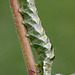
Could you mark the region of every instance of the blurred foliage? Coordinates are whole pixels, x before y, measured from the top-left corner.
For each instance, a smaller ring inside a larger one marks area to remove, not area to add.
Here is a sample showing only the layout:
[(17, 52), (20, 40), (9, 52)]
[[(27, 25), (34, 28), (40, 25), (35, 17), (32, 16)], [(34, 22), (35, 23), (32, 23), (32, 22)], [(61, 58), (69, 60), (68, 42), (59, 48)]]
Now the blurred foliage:
[[(42, 24), (45, 30), (46, 30), (46, 34), (48, 35), (51, 40), (52, 44), (54, 45), (56, 58), (53, 65), (52, 75), (57, 74), (55, 73), (60, 73), (64, 75), (68, 75), (71, 74), (75, 72), (75, 59), (74, 61), (75, 55), (75, 0), (34, 0), (36, 1), (36, 5), (39, 13), (40, 19), (41, 17)], [(17, 35), (16, 30), (12, 16), (12, 14), (10, 10), (9, 3), (9, 1), (7, 0), (3, 1), (5, 0), (0, 0), (0, 35), (1, 33), (0, 38), (0, 75), (27, 75), (27, 74), (24, 62), (22, 53), (21, 49)], [(33, 50), (34, 55), (37, 60), (37, 58), (36, 57), (36, 52)], [(36, 59), (36, 63), (37, 61)]]

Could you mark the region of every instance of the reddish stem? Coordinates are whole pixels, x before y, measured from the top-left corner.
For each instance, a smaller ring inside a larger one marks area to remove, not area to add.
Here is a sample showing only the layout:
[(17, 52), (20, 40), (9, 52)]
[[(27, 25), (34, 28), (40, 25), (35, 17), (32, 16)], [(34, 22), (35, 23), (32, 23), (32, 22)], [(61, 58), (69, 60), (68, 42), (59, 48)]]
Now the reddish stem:
[[(21, 15), (18, 10), (20, 9), (19, 5), (18, 0), (9, 0), (11, 8), (13, 15), (13, 16), (15, 23), (17, 31), (19, 38), (22, 50), (24, 58), (28, 72), (28, 75), (37, 75), (36, 70), (35, 64), (33, 56), (30, 45), (28, 39), (25, 35), (26, 35), (26, 31), (24, 25), (22, 24), (23, 20), (22, 16)], [(32, 70), (33, 70), (33, 71), (32, 72)]]

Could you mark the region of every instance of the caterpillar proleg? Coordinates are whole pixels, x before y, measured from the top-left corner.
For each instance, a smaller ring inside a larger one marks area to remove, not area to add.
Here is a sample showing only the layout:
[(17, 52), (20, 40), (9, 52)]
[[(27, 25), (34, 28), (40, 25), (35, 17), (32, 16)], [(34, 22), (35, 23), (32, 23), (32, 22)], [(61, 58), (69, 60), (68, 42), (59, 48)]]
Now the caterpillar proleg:
[(38, 14), (37, 9), (36, 9), (34, 0), (20, 0), (21, 4), (20, 2), (20, 11), (23, 17), (23, 24), (25, 24), (27, 32), (28, 35), (26, 36), (28, 36), (30, 41), (31, 41), (32, 45), (37, 51), (37, 52), (39, 55), (39, 61), (37, 66), (38, 72), (39, 70), (39, 75), (51, 75), (51, 69), (53, 62), (54, 56), (55, 58), (54, 53), (54, 49), (51, 43), (50, 42), (49, 38), (47, 37), (43, 28), (41, 24), (40, 17), (39, 19)]

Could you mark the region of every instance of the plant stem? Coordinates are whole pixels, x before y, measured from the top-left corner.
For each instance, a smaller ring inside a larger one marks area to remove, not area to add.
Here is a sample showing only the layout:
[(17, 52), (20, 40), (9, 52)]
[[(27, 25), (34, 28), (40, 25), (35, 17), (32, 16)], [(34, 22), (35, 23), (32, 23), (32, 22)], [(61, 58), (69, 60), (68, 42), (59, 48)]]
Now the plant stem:
[(35, 64), (33, 56), (29, 42), (27, 37), (26, 36), (26, 31), (24, 25), (22, 24), (23, 20), (23, 19), (20, 13), (19, 12), (20, 7), (19, 6), (18, 0), (9, 0), (11, 8), (13, 15), (13, 16), (16, 26), (17, 31), (19, 38), (22, 49), (23, 54), (26, 65), (28, 73), (28, 75), (37, 75), (36, 70)]

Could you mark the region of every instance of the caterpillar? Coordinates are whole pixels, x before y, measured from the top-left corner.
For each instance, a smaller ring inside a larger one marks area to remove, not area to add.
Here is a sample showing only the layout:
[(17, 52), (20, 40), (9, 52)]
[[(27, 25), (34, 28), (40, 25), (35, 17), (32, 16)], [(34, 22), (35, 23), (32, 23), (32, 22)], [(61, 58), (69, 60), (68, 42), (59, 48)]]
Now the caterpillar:
[(52, 44), (51, 44), (49, 39), (45, 33), (45, 31), (42, 26), (41, 24), (40, 17), (39, 19), (38, 14), (37, 9), (36, 9), (34, 0), (20, 0), (20, 12), (23, 17), (23, 23), (25, 26), (27, 31), (28, 37), (30, 41), (31, 42), (33, 47), (36, 49), (39, 56), (39, 61), (37, 66), (38, 72), (39, 70), (39, 75), (51, 75), (51, 69), (55, 55), (54, 54), (54, 49)]

